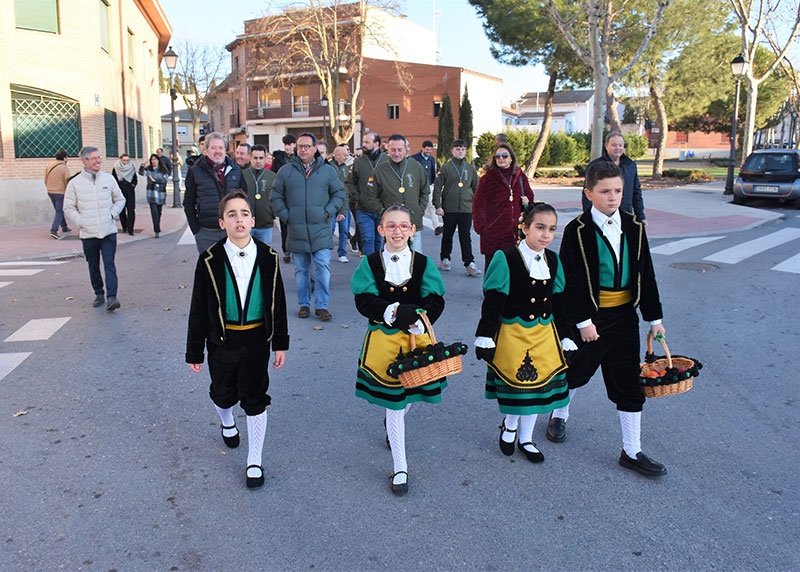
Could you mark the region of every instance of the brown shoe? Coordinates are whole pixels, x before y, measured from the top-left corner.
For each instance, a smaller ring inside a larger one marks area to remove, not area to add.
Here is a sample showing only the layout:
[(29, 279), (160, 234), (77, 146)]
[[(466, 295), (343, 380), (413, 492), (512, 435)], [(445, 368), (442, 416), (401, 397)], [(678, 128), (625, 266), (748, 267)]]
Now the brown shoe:
[(298, 313), (298, 317), (301, 318), (308, 318), (310, 314), (310, 308), (306, 306), (301, 306), (299, 309)]
[(321, 321), (328, 321), (332, 319), (332, 316), (330, 312), (326, 309), (318, 309), (314, 311), (317, 317), (318, 316)]

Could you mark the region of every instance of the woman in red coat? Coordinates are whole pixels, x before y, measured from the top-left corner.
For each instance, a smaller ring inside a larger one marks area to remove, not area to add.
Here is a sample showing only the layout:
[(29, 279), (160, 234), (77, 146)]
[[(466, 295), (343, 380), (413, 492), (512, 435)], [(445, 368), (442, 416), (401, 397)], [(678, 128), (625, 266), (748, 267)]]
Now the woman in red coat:
[(480, 237), (480, 251), (485, 257), (485, 269), (495, 252), (511, 247), (517, 243), (519, 219), (522, 206), (535, 199), (527, 177), (518, 166), (514, 150), (509, 144), (501, 143), (497, 147), (485, 174), (481, 178), (473, 198), (472, 215), (474, 229)]

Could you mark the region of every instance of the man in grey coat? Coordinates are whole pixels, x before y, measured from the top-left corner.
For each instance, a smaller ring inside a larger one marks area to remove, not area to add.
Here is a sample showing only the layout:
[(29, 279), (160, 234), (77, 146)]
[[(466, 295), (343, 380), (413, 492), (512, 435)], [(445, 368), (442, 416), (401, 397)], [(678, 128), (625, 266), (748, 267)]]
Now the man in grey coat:
[(272, 188), (271, 201), (275, 215), (284, 223), (288, 223), (287, 250), (293, 254), (299, 306), (298, 317), (303, 318), (310, 316), (311, 279), (310, 268), (312, 258), (315, 265), (315, 314), (323, 321), (329, 321), (333, 315), (328, 311), (331, 250), (334, 246), (331, 224), (346, 197), (343, 185), (335, 169), (316, 154), (316, 137), (310, 133), (302, 133), (297, 140), (297, 156), (280, 169)]

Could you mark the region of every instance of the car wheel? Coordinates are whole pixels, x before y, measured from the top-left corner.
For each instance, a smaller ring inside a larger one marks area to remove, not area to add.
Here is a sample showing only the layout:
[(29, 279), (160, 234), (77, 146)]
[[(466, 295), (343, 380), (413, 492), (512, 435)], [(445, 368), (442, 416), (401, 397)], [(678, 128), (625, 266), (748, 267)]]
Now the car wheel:
[(734, 193), (732, 202), (737, 205), (745, 205), (746, 201), (745, 197), (741, 196), (738, 195)]

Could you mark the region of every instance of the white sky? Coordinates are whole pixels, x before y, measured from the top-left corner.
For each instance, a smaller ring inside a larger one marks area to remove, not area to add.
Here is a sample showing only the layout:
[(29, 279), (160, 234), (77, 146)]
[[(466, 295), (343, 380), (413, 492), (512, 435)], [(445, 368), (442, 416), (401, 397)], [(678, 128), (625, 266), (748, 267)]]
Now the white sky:
[[(436, 10), (440, 12), (437, 23), (437, 34), (442, 55), (442, 65), (461, 67), (504, 79), (504, 104), (529, 91), (546, 90), (547, 78), (540, 70), (529, 67), (518, 68), (502, 65), (492, 58), (489, 49), (490, 44), (483, 31), (482, 22), (466, 0), (406, 0), (400, 3), (401, 10), (411, 20), (430, 29), (433, 25), (434, 3)], [(183, 39), (198, 41), (206, 40), (213, 44), (224, 45), (232, 41), (237, 34), (243, 32), (243, 21), (264, 14), (266, 6), (274, 3), (263, 0), (229, 0), (223, 4), (216, 0), (159, 0), (173, 28), (173, 42), (178, 45)]]

